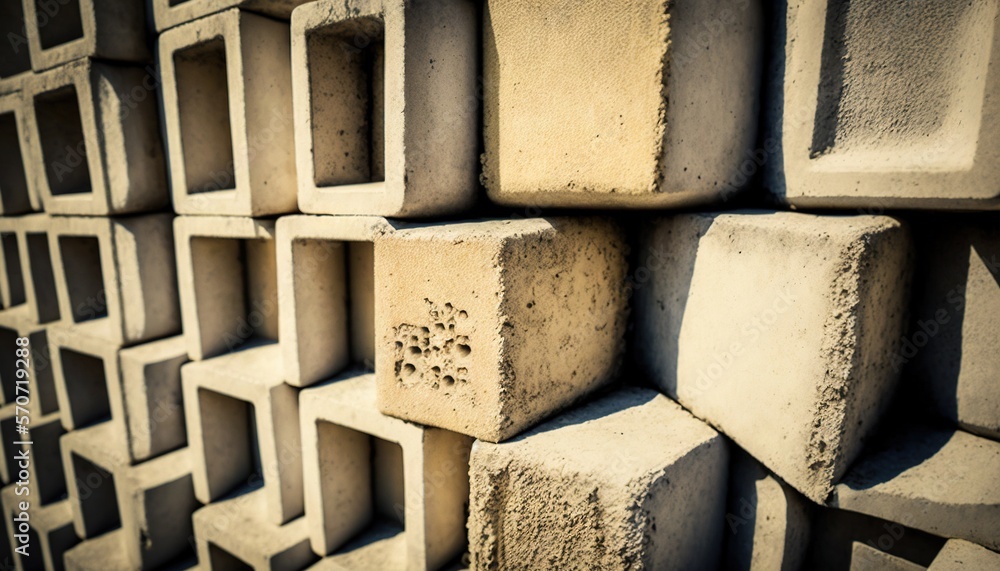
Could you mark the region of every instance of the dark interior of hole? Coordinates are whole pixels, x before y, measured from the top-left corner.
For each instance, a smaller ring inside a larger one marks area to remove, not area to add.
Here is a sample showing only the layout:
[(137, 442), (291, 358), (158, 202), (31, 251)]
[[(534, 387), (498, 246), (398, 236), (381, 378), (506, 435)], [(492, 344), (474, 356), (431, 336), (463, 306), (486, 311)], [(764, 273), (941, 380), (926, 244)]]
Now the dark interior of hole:
[(64, 273), (67, 285), (73, 321), (78, 323), (108, 316), (108, 301), (103, 278), (100, 244), (97, 238), (63, 236), (58, 240)]
[(87, 156), (87, 152), (76, 88), (70, 85), (54, 91), (35, 96), (35, 110), (47, 181), (52, 194), (57, 196), (62, 195), (88, 193), (92, 191)]
[(72, 458), (78, 499), (88, 536), (94, 536), (120, 527), (120, 518), (114, 479), (111, 472), (100, 467), (84, 457), (73, 453)]
[(31, 70), (31, 64), (29, 50), (26, 40), (24, 26), (25, 20), (22, 2), (14, 0), (0, 1), (0, 37), (7, 41), (0, 42), (0, 78), (9, 77)]
[(36, 0), (36, 17), (40, 41), (43, 49), (48, 49), (83, 37), (84, 33), (81, 13), (80, 0)]
[(202, 426), (207, 449), (227, 448), (225, 459), (215, 458), (215, 476), (210, 473), (210, 478), (219, 488), (212, 493), (220, 497), (234, 496), (263, 486), (265, 477), (262, 467), (254, 405), (241, 399), (207, 389), (199, 389), (199, 396), (202, 413)]
[[(405, 530), (405, 491), (402, 448), (398, 443), (387, 441), (374, 436), (370, 436), (370, 460), (372, 467), (373, 512), (376, 518), (399, 526)], [(391, 490), (397, 493), (385, 494), (385, 490)]]
[[(29, 211), (31, 207), (18, 130), (15, 114), (11, 113), (0, 114), (0, 199), (5, 213), (19, 213)], [(0, 61), (4, 56), (0, 55)]]
[(29, 262), (29, 269), (32, 279), (34, 295), (34, 302), (37, 309), (39, 322), (43, 324), (53, 321), (58, 320), (60, 315), (55, 282), (51, 261), (48, 238), (46, 234), (30, 233), (26, 235)]
[(61, 367), (70, 406), (70, 413), (77, 428), (107, 419), (110, 415), (110, 407), (105, 367), (102, 359), (62, 347), (60, 351)]
[(21, 261), (18, 246), (17, 236), (12, 233), (5, 233), (0, 236), (2, 244), (6, 273), (5, 277), (8, 285), (10, 298), (9, 303), (11, 307), (20, 305), (25, 303), (25, 287)]
[(217, 571), (253, 571), (253, 568), (232, 554), (212, 543), (209, 543), (209, 548), (210, 568)]

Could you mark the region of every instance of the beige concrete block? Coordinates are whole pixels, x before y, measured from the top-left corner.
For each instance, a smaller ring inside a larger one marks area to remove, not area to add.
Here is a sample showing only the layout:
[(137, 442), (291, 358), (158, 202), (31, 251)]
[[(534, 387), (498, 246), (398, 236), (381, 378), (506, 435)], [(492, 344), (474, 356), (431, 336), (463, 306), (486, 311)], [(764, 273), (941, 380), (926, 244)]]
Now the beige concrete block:
[(170, 214), (150, 214), (136, 217), (106, 218), (53, 218), (49, 236), (49, 248), (55, 273), (62, 323), (73, 326), (84, 335), (104, 339), (117, 346), (133, 344), (178, 333), (181, 325), (177, 288), (177, 279)]
[(193, 360), (201, 360), (235, 350), (252, 340), (276, 341), (278, 337), (279, 314), (274, 221), (229, 217), (178, 217), (175, 222), (176, 243), (182, 312), (189, 357)]
[(811, 506), (808, 500), (768, 471), (752, 457), (741, 450), (731, 448), (728, 495), (725, 532), (725, 568), (733, 570), (771, 570), (794, 571), (801, 568), (808, 548), (811, 528)]
[(125, 417), (124, 413), (118, 350), (103, 340), (79, 334), (63, 329), (53, 329), (49, 338), (58, 407), (63, 427), (70, 431), (103, 422), (111, 417), (122, 423)]
[(130, 457), (136, 462), (141, 462), (186, 445), (186, 437), (180, 368), (187, 361), (186, 344), (184, 336), (176, 336), (119, 351), (120, 384)]
[(31, 52), (31, 62), (35, 71), (44, 70), (85, 57), (128, 62), (146, 62), (152, 60), (147, 45), (145, 2), (122, 2), (114, 0), (37, 0), (24, 2), (25, 27)]
[(295, 97), (296, 151), (300, 210), (317, 214), (373, 214), (398, 217), (428, 216), (459, 212), (473, 205), (477, 195), (479, 101), (481, 94), (477, 71), (479, 57), (476, 6), (466, 0), (408, 2), (401, 0), (319, 0), (296, 9), (292, 18), (292, 74)]
[(381, 350), (375, 354), (379, 409), (384, 413), (423, 424), (445, 428), (494, 442), (510, 438), (608, 383), (617, 371), (626, 319), (626, 300), (622, 290), (626, 268), (624, 240), (617, 225), (607, 220), (592, 218), (552, 218), (440, 224), (396, 231), (375, 241), (376, 329)]
[(31, 74), (31, 58), (26, 29), (24, 5), (22, 1), (9, 1), (0, 4), (0, 35), (7, 40), (0, 45), (0, 94), (16, 91), (19, 87), (18, 79)]
[(784, 481), (815, 502), (822, 503), (858, 453), (890, 397), (898, 377), (890, 360), (903, 331), (910, 270), (909, 235), (900, 223), (886, 216), (826, 217), (783, 212), (744, 212), (728, 214), (691, 214), (665, 218), (654, 223), (641, 240), (639, 262), (650, 278), (637, 287), (635, 300), (637, 360), (661, 390), (729, 436)]
[(904, 559), (879, 550), (859, 542), (854, 542), (852, 548), (851, 571), (920, 571), (928, 568), (927, 567), (913, 563)]
[(983, 218), (947, 218), (937, 215), (915, 226), (918, 250), (913, 317), (910, 329), (895, 357), (897, 366), (916, 382), (922, 384), (928, 401), (938, 414), (966, 430), (1000, 441), (1000, 358), (996, 342), (1000, 335), (1000, 324), (996, 318), (1000, 313), (1000, 228), (994, 220)]
[(294, 8), (311, 0), (201, 0), (197, 1), (177, 0), (152, 0), (152, 4), (157, 32), (162, 32), (167, 29), (205, 16), (231, 8), (237, 7), (281, 20), (289, 20)]
[(905, 208), (997, 210), (1000, 206), (1000, 131), (992, 127), (1000, 110), (1000, 78), (993, 68), (1000, 54), (1000, 34), (996, 33), (998, 6), (991, 2), (959, 3), (937, 0), (916, 5), (880, 2), (876, 0), (824, 2), (790, 0), (779, 5), (775, 17), (767, 110), (768, 122), (765, 186), (780, 200), (792, 206), (834, 208)]
[(220, 501), (201, 508), (193, 517), (200, 568), (220, 571), (234, 569), (247, 569), (255, 571), (297, 571), (316, 561), (317, 556), (310, 550), (306, 518), (299, 517), (280, 526), (260, 517), (266, 503), (265, 490), (258, 490)]
[(20, 504), (27, 496), (17, 496), (15, 486), (8, 486), (2, 491), (3, 516), (6, 523), (8, 541), (14, 547), (27, 544), (27, 556), (13, 554), (14, 568), (18, 571), (33, 571), (41, 569), (48, 571), (59, 571), (63, 569), (64, 554), (80, 541), (73, 530), (72, 513), (69, 500), (63, 500), (43, 507), (31, 502), (27, 530), (20, 525), (25, 522), (13, 519), (22, 512)]
[[(34, 419), (52, 413), (58, 413), (58, 399), (52, 366), (49, 357), (48, 328), (31, 324), (19, 326), (15, 329), (0, 327), (0, 346), (15, 347), (18, 337), (27, 337), (29, 341), (29, 355), (27, 373), (27, 385), (29, 400), (26, 408)], [(0, 363), (0, 383), (4, 387), (0, 394), (5, 404), (15, 402), (16, 394), (16, 381), (24, 379), (17, 379), (16, 370), (24, 368), (14, 359), (3, 359)]]
[(484, 183), (492, 200), (508, 205), (653, 208), (686, 206), (724, 200), (747, 183), (746, 165), (756, 168), (750, 150), (755, 143), (762, 34), (761, 3), (755, 0), (714, 0), (710, 2), (675, 2), (647, 0), (611, 5), (597, 0), (536, 3), (525, 0), (489, 0), (484, 10)]
[(468, 528), (472, 569), (640, 569), (715, 569), (722, 550), (728, 452), (721, 436), (657, 392), (641, 389), (625, 389), (561, 415), (507, 443), (495, 444), (479, 441), (474, 444), (470, 464), (471, 498)]
[(933, 571), (985, 571), (1000, 568), (1000, 554), (973, 543), (957, 539), (953, 539), (948, 541), (929, 567)]
[(42, 210), (42, 207), (35, 184), (35, 167), (42, 163), (34, 154), (34, 148), (30, 143), (30, 130), (27, 123), (27, 106), (23, 93), (19, 91), (9, 94), (0, 96), (0, 215), (8, 216)]
[(282, 382), (279, 347), (276, 343), (252, 344), (237, 352), (204, 361), (188, 363), (181, 368), (188, 442), (194, 461), (193, 472), (196, 497), (203, 503), (214, 502), (228, 495), (262, 487), (267, 503), (259, 517), (275, 525), (284, 524), (303, 514), (303, 482), (297, 389)]
[(117, 65), (82, 59), (34, 76), (26, 84), (24, 96), (30, 107), (26, 115), (33, 155), (45, 168), (36, 173), (34, 183), (47, 212), (55, 214), (90, 215), (126, 214), (161, 209), (169, 204), (166, 182), (163, 150), (160, 139), (155, 74), (139, 66)]
[(31, 484), (32, 505), (48, 505), (62, 500), (67, 494), (66, 481), (60, 444), (60, 438), (66, 433), (58, 413), (52, 413), (44, 416), (31, 416), (28, 436), (24, 440), (30, 443), (22, 445), (31, 458), (28, 469), (29, 480)]
[(241, 216), (261, 216), (296, 211), (296, 178), (293, 135), (289, 24), (233, 8), (163, 33), (159, 39), (159, 62), (163, 83), (162, 98), (170, 163), (170, 183), (174, 210), (181, 214), (219, 214)]
[(60, 314), (48, 236), (51, 226), (51, 219), (43, 213), (23, 216), (0, 218), (0, 239), (2, 243), (0, 250), (0, 268), (2, 275), (0, 282), (0, 298), (2, 305), (0, 312), (0, 323), (13, 328), (29, 327), (34, 324), (45, 324), (59, 319)]
[(287, 216), (277, 222), (277, 263), (280, 330), (287, 333), (280, 338), (284, 368), (284, 380), (295, 386), (306, 386), (330, 377), (352, 365), (374, 369), (376, 348), (374, 319), (375, 297), (374, 274), (374, 241), (379, 235), (393, 231), (392, 225), (383, 218), (358, 216), (323, 217), (313, 216)]
[(996, 474), (1000, 473), (1000, 443), (959, 431), (945, 431), (913, 426), (904, 426), (893, 432), (886, 443), (870, 448), (836, 487), (832, 504), (838, 507), (887, 519), (940, 536), (968, 540), (995, 550), (1000, 549), (1000, 489), (996, 482)]
[(116, 475), (119, 470), (129, 464), (125, 446), (124, 434), (119, 421), (110, 421), (64, 434), (59, 441), (67, 486), (68, 498), (72, 510), (74, 530), (80, 539), (89, 539), (119, 528), (121, 524), (120, 507), (117, 494)]
[(472, 438), (449, 431), (419, 426), (381, 414), (375, 404), (375, 375), (352, 373), (300, 392), (301, 419), (305, 481), (306, 513), (313, 550), (321, 555), (334, 555), (322, 567), (353, 564), (358, 568), (436, 570), (458, 557), (465, 546), (465, 513), (469, 498), (468, 464)]
[(850, 571), (853, 566), (858, 543), (870, 549), (857, 558), (862, 560), (867, 556), (869, 561), (880, 556), (883, 562), (908, 562), (923, 568), (929, 566), (946, 540), (897, 523), (842, 510), (817, 507), (814, 511), (810, 548), (802, 569), (814, 569), (822, 571)]

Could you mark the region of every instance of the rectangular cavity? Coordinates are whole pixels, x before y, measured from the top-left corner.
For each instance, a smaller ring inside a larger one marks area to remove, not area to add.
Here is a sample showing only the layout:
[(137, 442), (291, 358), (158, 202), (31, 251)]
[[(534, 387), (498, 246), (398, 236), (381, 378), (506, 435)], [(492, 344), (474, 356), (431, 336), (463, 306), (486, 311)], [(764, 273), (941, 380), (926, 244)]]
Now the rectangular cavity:
[(59, 445), (59, 438), (66, 433), (61, 423), (57, 420), (52, 420), (43, 423), (37, 422), (31, 425), (30, 431), (32, 467), (35, 488), (32, 493), (37, 494), (37, 500), (41, 503), (53, 502), (66, 495), (66, 481), (64, 473), (62, 456)]
[(0, 37), (7, 39), (16, 39), (16, 41), (7, 41), (0, 44), (0, 78), (6, 78), (31, 70), (31, 65), (29, 49), (25, 37), (25, 19), (22, 1), (5, 1), (0, 3)]
[(42, 49), (49, 49), (84, 37), (84, 33), (81, 10), (81, 0), (35, 0), (36, 22)]
[(0, 360), (0, 390), (2, 390), (3, 403), (10, 403), (14, 402), (16, 395), (16, 372), (20, 368), (16, 366), (16, 359), (11, 358), (14, 354), (17, 339), (19, 336), (17, 330), (0, 327), (0, 347), (4, 347), (9, 348), (10, 353)]
[(100, 243), (97, 237), (61, 236), (58, 240), (73, 322), (77, 323), (107, 317), (108, 313), (107, 293), (105, 289)]
[(317, 187), (357, 184), (384, 181), (384, 27), (382, 19), (371, 17), (353, 19), (310, 31), (306, 40), (311, 105), (314, 181)]
[(215, 571), (253, 571), (255, 569), (227, 551), (219, 547), (213, 543), (208, 542), (209, 560), (209, 568)]
[(81, 112), (76, 87), (71, 85), (35, 96), (34, 107), (47, 180), (50, 191), (55, 196), (92, 192), (88, 161), (88, 151), (83, 128)]
[(232, 132), (230, 117), (230, 96), (228, 84), (226, 48), (224, 40), (221, 37), (174, 52), (174, 62), (183, 167), (187, 192), (191, 194), (236, 189)]
[(59, 356), (72, 425), (78, 428), (109, 418), (111, 413), (106, 372), (103, 359), (66, 348), (60, 348)]
[(73, 453), (71, 458), (78, 502), (80, 507), (86, 536), (93, 537), (121, 526), (114, 478), (110, 471), (104, 469), (83, 456)]
[(32, 280), (34, 299), (38, 322), (43, 324), (60, 319), (60, 314), (55, 279), (50, 255), (48, 235), (44, 233), (26, 233), (26, 242), (29, 261), (29, 269)]
[(235, 350), (252, 339), (278, 340), (277, 276), (274, 240), (213, 238), (194, 237), (190, 241), (198, 322), (204, 358)]
[(17, 235), (13, 233), (1, 233), (0, 237), (3, 253), (8, 295), (4, 309), (24, 304), (26, 300), (25, 293), (25, 285), (18, 245)]
[(14, 112), (0, 113), (0, 201), (3, 213), (23, 213), (31, 210), (28, 187), (16, 117)]
[(252, 403), (207, 389), (197, 391), (209, 492), (214, 501), (238, 490), (261, 487), (265, 481), (261, 464), (255, 410)]

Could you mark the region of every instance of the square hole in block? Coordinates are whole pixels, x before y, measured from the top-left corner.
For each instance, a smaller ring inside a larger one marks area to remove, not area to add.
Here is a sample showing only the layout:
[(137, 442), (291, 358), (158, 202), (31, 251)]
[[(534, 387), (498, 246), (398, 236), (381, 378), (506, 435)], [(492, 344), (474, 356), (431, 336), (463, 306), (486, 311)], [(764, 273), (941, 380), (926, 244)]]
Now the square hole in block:
[(27, 182), (15, 113), (9, 112), (0, 114), (0, 198), (5, 212), (24, 212), (31, 209)]
[[(0, 37), (8, 40), (4, 42), (0, 52), (0, 78), (10, 77), (31, 70), (30, 54), (25, 37), (25, 19), (22, 1), (5, 1), (0, 3)], [(15, 38), (14, 42), (8, 41)]]
[(217, 571), (253, 571), (253, 567), (247, 564), (227, 551), (219, 547), (213, 543), (209, 542), (208, 546), (210, 562), (210, 569)]
[[(23, 554), (9, 551), (21, 564), (20, 569), (27, 571), (45, 571), (45, 568), (40, 537), (34, 526), (30, 522), (19, 521), (14, 519), (20, 511), (16, 511), (13, 513), (6, 514), (14, 531), (19, 534), (23, 532), (27, 535), (28, 542)], [(14, 565), (11, 564), (4, 569), (14, 569)], [(6, 543), (6, 530), (4, 530), (4, 540)]]
[(26, 300), (24, 280), (16, 233), (2, 233), (0, 236), (0, 243), (2, 246), (6, 273), (5, 278), (7, 282), (9, 294), (8, 304), (4, 309), (24, 304)]
[(80, 0), (35, 0), (36, 17), (41, 46), (44, 50), (84, 37), (83, 24), (81, 14)]
[(33, 284), (34, 300), (38, 315), (38, 321), (43, 324), (60, 319), (60, 314), (56, 287), (49, 247), (48, 235), (42, 233), (26, 233), (29, 269)]
[(32, 493), (37, 493), (36, 499), (42, 503), (48, 503), (56, 501), (66, 496), (66, 480), (64, 474), (62, 457), (59, 446), (59, 439), (65, 432), (60, 422), (37, 423), (31, 426), (30, 430), (32, 464), (35, 488)]
[(191, 239), (191, 249), (198, 324), (206, 357), (233, 350), (252, 340), (277, 341), (278, 335), (277, 275), (274, 240), (199, 238)]
[(108, 316), (107, 297), (103, 276), (102, 259), (99, 240), (94, 237), (62, 236), (58, 241), (71, 309), (73, 322), (78, 323)]
[(199, 389), (198, 394), (202, 434), (209, 493), (213, 499), (262, 487), (265, 482), (261, 462), (254, 404), (246, 401), (207, 389)]
[(87, 536), (92, 537), (107, 531), (120, 527), (120, 518), (114, 479), (110, 471), (106, 470), (84, 457), (74, 453), (71, 457), (73, 464), (73, 472), (78, 499)]
[(32, 403), (36, 411), (43, 415), (49, 414), (58, 411), (58, 400), (54, 377), (49, 344), (47, 338), (47, 332), (44, 328), (28, 334), (31, 351), (31, 366), (30, 379), (33, 383)]
[(16, 416), (13, 415), (0, 421), (0, 436), (4, 441), (4, 446), (8, 451), (4, 460), (9, 477), (9, 481), (14, 481), (18, 479), (18, 461), (15, 456), (21, 446), (12, 444), (13, 442), (22, 440), (22, 437), (18, 435), (17, 431)]
[(307, 54), (310, 84), (314, 173), (314, 182), (319, 187), (384, 181), (384, 32), (382, 19), (364, 16), (313, 30), (307, 35)]
[(405, 532), (405, 492), (403, 451), (399, 444), (330, 422), (318, 421), (317, 428), (322, 505), (329, 543), (336, 546), (342, 545), (355, 537), (372, 533), (384, 534), (386, 526)]
[(87, 157), (87, 147), (84, 134), (77, 90), (74, 86), (67, 86), (54, 91), (35, 96), (35, 111), (46, 176), (51, 193), (56, 196), (92, 192), (92, 188)]
[(174, 52), (174, 61), (181, 143), (187, 191), (191, 194), (236, 188), (233, 145), (230, 118), (230, 97), (228, 83), (226, 49), (222, 37)]
[(110, 405), (105, 367), (103, 359), (66, 348), (60, 348), (59, 356), (66, 393), (69, 404), (69, 413), (75, 427), (82, 427), (110, 417)]
[(16, 347), (16, 341), (19, 335), (16, 330), (0, 327), (0, 347), (4, 347), (9, 348), (9, 355), (0, 358), (0, 387), (3, 393), (3, 402), (8, 403), (14, 402), (16, 395), (17, 364), (16, 359), (12, 358)]

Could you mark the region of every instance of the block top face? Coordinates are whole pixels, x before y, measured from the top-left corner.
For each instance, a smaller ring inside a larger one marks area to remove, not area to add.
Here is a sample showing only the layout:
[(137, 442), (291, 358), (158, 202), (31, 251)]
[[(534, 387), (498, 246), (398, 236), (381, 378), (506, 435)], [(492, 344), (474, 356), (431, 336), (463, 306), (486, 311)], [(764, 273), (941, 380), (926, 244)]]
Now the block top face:
[(26, 102), (22, 92), (18, 92), (0, 96), (0, 145), (9, 157), (0, 176), (0, 215), (22, 214), (41, 210), (42, 206), (35, 185), (35, 166), (38, 162), (34, 157), (34, 152), (30, 142), (30, 130), (25, 116)]
[[(595, 0), (536, 3), (528, 0), (492, 0), (486, 3), (483, 38), (485, 75), (484, 122), (485, 153), (482, 178), (492, 200), (502, 203), (541, 206), (625, 207), (673, 207), (711, 202), (738, 190), (747, 180), (738, 170), (755, 141), (759, 43), (762, 32), (759, 1), (674, 2), (650, 0), (611, 4)], [(718, 25), (726, 31), (707, 32)]]
[(146, 42), (145, 2), (119, 2), (115, 0), (58, 0), (54, 2), (24, 2), (24, 20), (31, 51), (31, 61), (36, 71), (48, 69), (83, 57), (93, 57), (106, 60), (140, 62), (150, 61), (151, 57)]
[(206, 388), (227, 387), (227, 393), (232, 392), (241, 396), (262, 394), (282, 382), (281, 356), (280, 349), (277, 343), (251, 341), (237, 351), (202, 361), (191, 362), (181, 366), (185, 382), (194, 383)]
[(163, 32), (169, 28), (218, 12), (231, 8), (239, 7), (278, 19), (286, 20), (290, 19), (294, 8), (311, 0), (152, 0), (155, 23), (157, 32)]
[(936, 0), (913, 6), (867, 0), (798, 1), (789, 2), (783, 34), (774, 41), (785, 43), (774, 63), (773, 103), (768, 128), (781, 145), (767, 165), (768, 186), (781, 200), (794, 205), (824, 207), (878, 206), (896, 208), (972, 209), (995, 210), (1000, 208), (1000, 130), (995, 129), (1000, 81), (994, 65), (1000, 54), (997, 2), (958, 3)]

